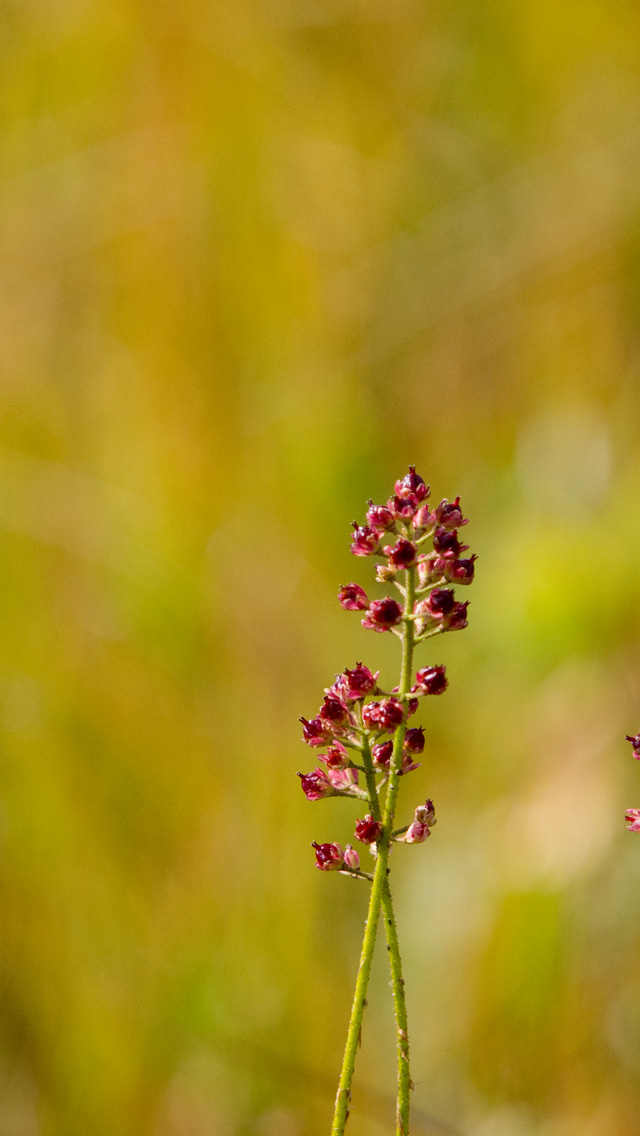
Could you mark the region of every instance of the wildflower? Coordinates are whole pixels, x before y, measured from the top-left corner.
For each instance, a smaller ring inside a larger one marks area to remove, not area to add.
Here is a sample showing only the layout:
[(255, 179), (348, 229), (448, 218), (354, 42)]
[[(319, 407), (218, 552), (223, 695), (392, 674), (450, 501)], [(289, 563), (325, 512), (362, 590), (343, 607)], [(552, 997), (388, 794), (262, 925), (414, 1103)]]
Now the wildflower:
[(453, 609), (455, 601), (455, 595), (453, 590), (445, 588), (434, 588), (428, 597), (417, 605), (421, 612), (425, 612), (435, 618), (441, 618), (449, 614)]
[(343, 701), (332, 693), (325, 695), (322, 706), (319, 712), (319, 717), (323, 720), (339, 725), (344, 724), (349, 718), (349, 710)]
[(463, 603), (459, 602), (455, 603), (449, 614), (446, 616), (445, 623), (447, 630), (457, 630), (466, 628), (468, 626), (467, 613), (467, 609), (469, 605), (469, 600)]
[(367, 814), (364, 819), (356, 821), (355, 836), (360, 842), (371, 845), (378, 842), (382, 832), (382, 825), (379, 821), (375, 820), (371, 814)]
[(377, 532), (381, 532), (393, 529), (395, 526), (395, 518), (393, 512), (386, 506), (380, 505), (376, 505), (370, 500), (368, 503), (369, 507), (366, 516), (366, 521), (368, 526)]
[(351, 844), (347, 844), (344, 851), (344, 863), (345, 867), (351, 870), (357, 871), (360, 866), (360, 858), (358, 853)]
[(430, 490), (420, 475), (416, 474), (415, 466), (409, 466), (409, 472), (400, 480), (396, 481), (395, 486), (395, 493), (397, 497), (407, 499), (415, 497), (419, 503), (426, 499), (429, 494)]
[(640, 809), (629, 809), (625, 814), (625, 819), (631, 823), (627, 823), (627, 828), (631, 831), (636, 832), (640, 832)]
[(444, 665), (421, 668), (416, 674), (416, 682), (412, 688), (412, 693), (417, 693), (425, 695), (443, 693), (447, 687), (448, 683), (446, 676), (446, 669)]
[(363, 708), (363, 721), (366, 729), (387, 732), (392, 732), (403, 722), (405, 715), (404, 709), (400, 701), (394, 698), (390, 698), (383, 701), (376, 701), (366, 704)]
[(327, 843), (319, 844), (314, 841), (311, 846), (315, 849), (316, 861), (316, 867), (323, 871), (340, 870), (344, 862), (344, 854), (341, 846), (337, 843)]
[(366, 593), (363, 588), (354, 583), (341, 586), (338, 595), (338, 599), (342, 607), (346, 610), (363, 610), (368, 607), (369, 601)]
[(477, 558), (474, 554), (471, 558), (452, 560), (445, 559), (443, 563), (444, 575), (449, 582), (464, 585), (471, 584), (474, 578), (475, 569), (474, 565)]
[(351, 760), (345, 748), (340, 742), (337, 742), (327, 749), (327, 753), (318, 755), (318, 759), (326, 764), (328, 768), (336, 770), (346, 769), (351, 764)]
[(462, 545), (458, 539), (457, 531), (450, 531), (442, 527), (435, 528), (433, 540), (433, 546), (435, 551), (439, 556), (457, 559), (463, 551), (467, 550), (468, 546)]
[(368, 525), (360, 526), (354, 520), (353, 524), (354, 530), (353, 539), (351, 545), (351, 552), (357, 556), (368, 556), (373, 554), (379, 549), (380, 543), (379, 533)]
[(385, 546), (384, 551), (390, 562), (396, 568), (407, 568), (413, 566), (416, 560), (417, 554), (417, 548), (412, 542), (405, 538), (400, 537), (394, 546)]
[(329, 722), (320, 717), (310, 720), (300, 717), (299, 720), (303, 726), (303, 736), (306, 743), (313, 747), (319, 747), (324, 745), (333, 739), (333, 731)]
[(306, 775), (299, 772), (297, 773), (301, 780), (301, 786), (304, 793), (308, 800), (313, 801), (321, 799), (330, 796), (335, 795), (335, 789), (324, 770), (318, 767), (312, 772)]
[(337, 679), (334, 685), (340, 696), (347, 701), (359, 701), (376, 690), (379, 672), (373, 673), (365, 666), (361, 662), (357, 662), (355, 668), (351, 670), (347, 669)]
[(460, 496), (457, 496), (454, 502), (450, 503), (444, 498), (436, 508), (434, 514), (437, 525), (443, 528), (454, 530), (468, 523), (468, 519), (464, 518), (460, 506)]
[(398, 602), (389, 596), (379, 600), (373, 601), (369, 606), (366, 617), (362, 622), (363, 627), (380, 632), (388, 631), (400, 622), (403, 612)]
[(375, 765), (384, 769), (389, 769), (390, 761), (393, 751), (393, 740), (388, 741), (374, 745), (372, 748), (372, 758)]
[(425, 744), (424, 731), (423, 727), (409, 728), (405, 734), (403, 745), (405, 751), (412, 754), (415, 754), (423, 752)]
[(634, 736), (626, 736), (625, 740), (629, 741), (632, 745), (634, 758), (640, 760), (640, 733)]

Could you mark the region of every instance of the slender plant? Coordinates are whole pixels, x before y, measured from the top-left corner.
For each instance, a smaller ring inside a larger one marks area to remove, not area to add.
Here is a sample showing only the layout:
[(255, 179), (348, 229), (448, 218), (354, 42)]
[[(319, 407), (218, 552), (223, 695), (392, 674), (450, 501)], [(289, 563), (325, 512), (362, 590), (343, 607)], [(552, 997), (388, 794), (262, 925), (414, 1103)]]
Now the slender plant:
[(388, 596), (370, 601), (364, 589), (354, 582), (341, 587), (337, 596), (344, 609), (364, 612), (363, 627), (377, 632), (394, 634), (402, 642), (399, 684), (387, 692), (378, 683), (379, 675), (360, 662), (340, 674), (328, 689), (316, 718), (301, 718), (304, 739), (311, 747), (326, 749), (318, 757), (321, 764), (308, 774), (299, 774), (304, 794), (312, 801), (333, 796), (352, 797), (369, 810), (355, 825), (355, 840), (368, 847), (373, 859), (371, 872), (363, 871), (355, 846), (313, 842), (318, 869), (333, 871), (370, 884), (369, 906), (333, 1121), (331, 1136), (343, 1136), (350, 1108), (352, 1082), (379, 919), (382, 909), (389, 956), (396, 1026), (398, 1062), (396, 1136), (409, 1136), (410, 1078), (408, 1023), (399, 943), (389, 881), (389, 859), (393, 843), (416, 844), (425, 842), (437, 820), (431, 799), (416, 808), (412, 822), (395, 828), (400, 779), (420, 767), (414, 758), (425, 749), (424, 728), (406, 725), (419, 708), (421, 696), (442, 695), (448, 684), (444, 665), (423, 666), (414, 673), (414, 651), (428, 638), (467, 627), (467, 602), (457, 602), (451, 584), (468, 585), (473, 581), (475, 556), (462, 557), (469, 547), (460, 543), (457, 530), (468, 523), (462, 514), (459, 497), (430, 509), (429, 488), (411, 465), (408, 475), (395, 483), (395, 492), (386, 505), (369, 504), (364, 526), (353, 522), (352, 554), (379, 558), (375, 576), (380, 583), (394, 585), (402, 600)]
[[(627, 828), (631, 831), (636, 832), (640, 832), (640, 809), (628, 809), (625, 814), (625, 818), (627, 822)], [(627, 735), (625, 739), (632, 744), (633, 754), (635, 759), (640, 760), (640, 733), (635, 736), (631, 736)]]

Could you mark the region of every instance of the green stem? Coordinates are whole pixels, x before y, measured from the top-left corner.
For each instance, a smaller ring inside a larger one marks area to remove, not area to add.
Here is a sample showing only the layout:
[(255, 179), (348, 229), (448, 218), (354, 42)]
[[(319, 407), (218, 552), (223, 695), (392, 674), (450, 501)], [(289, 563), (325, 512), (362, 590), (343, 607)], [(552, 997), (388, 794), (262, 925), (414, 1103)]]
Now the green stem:
[[(390, 898), (387, 879), (389, 853), (402, 764), (402, 752), (406, 726), (403, 722), (396, 730), (383, 821), (383, 828), (379, 843), (356, 985), (335, 1108), (331, 1136), (343, 1136), (348, 1116), (352, 1084), (380, 911), (384, 899), (387, 908), (385, 894)], [(398, 1034), (400, 1058), (398, 1099), (397, 1136), (409, 1136), (409, 1092), (410, 1086), (405, 1007), (402, 1029), (404, 1036)], [(398, 694), (407, 695), (411, 683), (414, 643), (414, 623), (410, 620), (403, 624), (401, 674)], [(415, 569), (408, 569), (406, 575), (406, 613), (413, 613), (415, 598)], [(392, 975), (399, 976), (398, 989), (402, 989), (399, 952), (395, 935), (396, 949), (388, 951), (392, 960)], [(391, 908), (392, 927), (395, 931), (395, 925)], [(401, 1000), (404, 1007), (404, 995)]]
[[(389, 956), (396, 1025), (398, 1064), (397, 1136), (408, 1136), (409, 1103), (411, 1084), (409, 1068), (409, 1052), (407, 1012), (400, 950), (389, 882), (387, 875), (382, 897), (382, 906)], [(368, 740), (363, 749), (363, 759), (371, 812), (375, 819), (382, 820), (381, 812), (372, 759)]]

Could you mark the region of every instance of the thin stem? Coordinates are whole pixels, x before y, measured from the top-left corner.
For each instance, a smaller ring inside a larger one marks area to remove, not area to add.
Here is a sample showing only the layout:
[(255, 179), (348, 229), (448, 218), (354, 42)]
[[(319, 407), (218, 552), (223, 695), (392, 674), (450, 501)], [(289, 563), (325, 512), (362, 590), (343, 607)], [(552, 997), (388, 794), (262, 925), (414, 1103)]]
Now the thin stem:
[[(410, 1091), (408, 1025), (404, 984), (399, 943), (390, 887), (387, 874), (382, 897), (382, 905), (389, 956), (397, 1035), (398, 1071), (398, 1091), (397, 1114), (399, 1136), (408, 1136), (409, 1095)], [(375, 820), (382, 820), (382, 816), (369, 743), (365, 742), (363, 753), (363, 759), (371, 812)], [(398, 833), (405, 831), (407, 827), (398, 831)], [(406, 1123), (407, 1127), (401, 1127)]]
[[(406, 726), (403, 722), (395, 731), (393, 752), (390, 763), (389, 785), (386, 798), (382, 833), (379, 842), (363, 942), (332, 1126), (332, 1136), (343, 1136), (348, 1115), (353, 1076), (380, 911), (383, 901), (387, 910), (387, 896), (391, 905), (387, 879), (388, 862), (402, 763), (402, 753)], [(404, 1011), (403, 1024), (398, 1023), (399, 1068), (397, 1127), (396, 1136), (409, 1136), (409, 1095), (411, 1083), (409, 1074), (408, 1043), (399, 950), (395, 934), (395, 950), (390, 947), (395, 1000), (397, 975), (397, 990), (402, 991), (401, 1004)], [(414, 623), (409, 620), (403, 624), (402, 643), (402, 654), (399, 695), (407, 694), (411, 684), (414, 642)], [(415, 569), (407, 569), (406, 574), (406, 600), (405, 611), (413, 613), (415, 598)], [(391, 918), (393, 930), (395, 925), (391, 908)], [(363, 752), (365, 770), (368, 762)], [(375, 791), (375, 777), (371, 784)]]

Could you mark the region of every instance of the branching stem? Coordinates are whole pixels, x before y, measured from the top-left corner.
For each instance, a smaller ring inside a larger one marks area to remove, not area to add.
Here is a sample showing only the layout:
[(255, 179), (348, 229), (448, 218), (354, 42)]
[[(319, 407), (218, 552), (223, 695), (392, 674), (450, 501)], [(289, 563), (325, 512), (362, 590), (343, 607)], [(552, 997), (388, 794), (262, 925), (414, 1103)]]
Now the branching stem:
[[(372, 815), (384, 824), (379, 842), (363, 942), (332, 1127), (332, 1136), (343, 1136), (349, 1112), (351, 1090), (380, 911), (383, 906), (389, 951), (397, 1031), (398, 1059), (398, 1091), (396, 1136), (409, 1136), (409, 1114), (411, 1082), (409, 1068), (409, 1050), (406, 1008), (398, 940), (388, 880), (388, 863), (402, 764), (403, 746), (406, 726), (403, 722), (395, 732), (384, 815), (380, 818), (380, 808), (369, 744), (363, 746), (363, 759)], [(408, 620), (403, 624), (401, 673), (398, 693), (400, 697), (408, 693), (411, 683), (415, 637), (413, 620)], [(413, 614), (415, 599), (415, 569), (407, 569), (406, 574), (406, 593), (405, 614)]]

